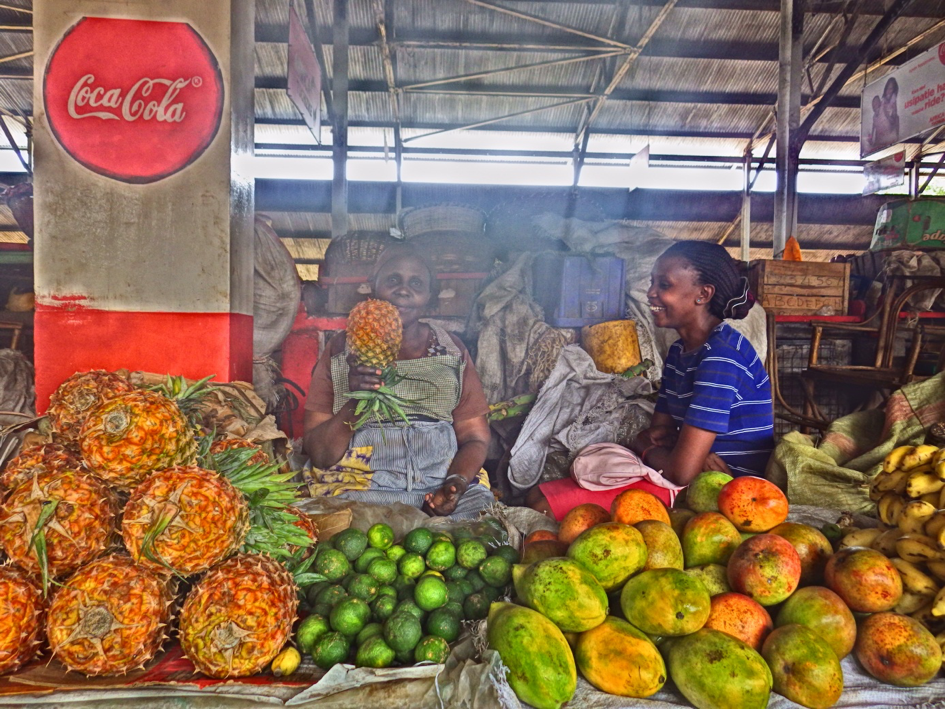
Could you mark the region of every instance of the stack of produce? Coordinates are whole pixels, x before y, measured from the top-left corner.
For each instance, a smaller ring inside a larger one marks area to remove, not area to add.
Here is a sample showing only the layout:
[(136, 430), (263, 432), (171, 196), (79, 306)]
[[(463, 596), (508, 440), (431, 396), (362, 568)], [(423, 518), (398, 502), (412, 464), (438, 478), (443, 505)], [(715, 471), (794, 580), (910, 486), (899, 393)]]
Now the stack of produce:
[[(52, 396), (48, 414), (53, 440), (23, 451), (8, 463), (0, 476), (5, 493), (0, 504), (0, 546), (12, 565), (0, 567), (0, 636), (0, 672), (13, 671), (35, 657), (45, 638), (54, 657), (68, 668), (91, 676), (122, 674), (144, 665), (159, 653), (174, 623), (185, 654), (203, 673), (216, 677), (244, 676), (262, 670), (280, 652), (290, 636), (298, 605), (296, 580), (312, 580), (308, 550), (317, 540), (317, 531), (307, 517), (290, 507), (298, 495), (291, 473), (285, 473), (252, 443), (214, 440), (214, 431), (200, 425), (200, 400), (211, 392), (205, 380), (192, 385), (173, 377), (160, 387), (138, 389), (122, 374), (94, 370), (69, 377)], [(186, 598), (177, 597), (183, 578), (190, 583)], [(183, 605), (179, 621), (172, 614)]]
[[(610, 511), (593, 504), (577, 506), (562, 520), (557, 535), (542, 530), (526, 537), (522, 563), (512, 568), (517, 603), (493, 603), (489, 614), (488, 639), (509, 669), (508, 681), (521, 700), (541, 709), (556, 709), (573, 698), (579, 673), (599, 691), (640, 699), (657, 693), (669, 679), (694, 706), (706, 709), (766, 707), (772, 690), (805, 707), (826, 708), (838, 702), (844, 686), (840, 660), (852, 651), (863, 667), (878, 680), (901, 686), (916, 686), (932, 680), (942, 666), (942, 651), (934, 636), (915, 617), (897, 612), (913, 579), (875, 550), (856, 547), (834, 549), (824, 532), (804, 524), (787, 522), (788, 504), (783, 492), (766, 480), (714, 472), (700, 474), (687, 490), (686, 507), (667, 510), (657, 498), (638, 489), (617, 496)], [(854, 614), (868, 614), (858, 629)]]
[(475, 524), (458, 525), (452, 532), (414, 528), (396, 545), (392, 528), (384, 523), (375, 524), (366, 533), (352, 527), (315, 546), (314, 571), (326, 579), (306, 588), (307, 606), (311, 613), (298, 625), (297, 644), (302, 653), (310, 653), (317, 666), (327, 670), (340, 662), (375, 668), (410, 665), (425, 661), (444, 663), (450, 652), (450, 644), (459, 638), (462, 622), (485, 619), (491, 603), (508, 594), (512, 566), (520, 560), (518, 552), (506, 544), (507, 534), (493, 518), (487, 518)]

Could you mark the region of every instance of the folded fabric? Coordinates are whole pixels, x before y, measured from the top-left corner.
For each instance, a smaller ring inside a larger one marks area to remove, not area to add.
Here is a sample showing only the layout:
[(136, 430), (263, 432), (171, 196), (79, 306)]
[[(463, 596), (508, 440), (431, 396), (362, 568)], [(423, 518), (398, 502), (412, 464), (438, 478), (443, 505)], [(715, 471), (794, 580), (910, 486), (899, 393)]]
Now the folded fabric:
[(685, 487), (676, 485), (664, 478), (662, 474), (646, 465), (634, 452), (618, 444), (605, 442), (590, 445), (581, 450), (571, 465), (571, 475), (578, 486), (587, 490), (598, 491), (622, 487), (644, 480), (658, 487), (671, 491), (671, 497), (675, 499), (675, 493)]

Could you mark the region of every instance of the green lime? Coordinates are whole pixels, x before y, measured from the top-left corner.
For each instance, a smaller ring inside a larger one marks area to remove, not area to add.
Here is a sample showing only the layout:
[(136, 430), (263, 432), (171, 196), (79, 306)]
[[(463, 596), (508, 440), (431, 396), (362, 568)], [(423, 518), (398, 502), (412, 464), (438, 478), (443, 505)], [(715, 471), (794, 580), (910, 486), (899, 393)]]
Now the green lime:
[(397, 665), (402, 666), (413, 666), (414, 662), (413, 653), (413, 649), (403, 652), (399, 652), (395, 653), (395, 661)]
[(450, 581), (457, 581), (465, 578), (468, 572), (468, 570), (459, 565), (455, 565), (442, 572), (445, 578)]
[(323, 588), (316, 598), (316, 604), (326, 604), (332, 607), (339, 601), (349, 596), (348, 593), (344, 587), (338, 584), (334, 584)]
[(467, 569), (473, 569), (478, 567), (487, 557), (487, 552), (486, 547), (476, 540), (470, 539), (461, 542), (456, 550), (456, 560), (459, 565)]
[(354, 563), (354, 569), (359, 573), (366, 573), (371, 563), (378, 558), (387, 558), (383, 551), (372, 548), (367, 548), (357, 559)]
[(307, 601), (310, 605), (314, 605), (317, 601), (317, 596), (323, 589), (331, 584), (326, 581), (321, 582), (317, 582), (304, 589)]
[(413, 597), (413, 590), (416, 584), (415, 580), (399, 575), (392, 585), (397, 591), (397, 600), (412, 599)]
[(469, 584), (473, 592), (477, 592), (483, 588), (486, 584), (482, 577), (477, 570), (470, 570), (464, 580)]
[(379, 585), (376, 579), (370, 575), (366, 574), (355, 574), (349, 585), (348, 590), (351, 596), (358, 598), (369, 603), (374, 600), (377, 594)]
[(384, 523), (377, 523), (370, 527), (367, 533), (368, 543), (371, 547), (381, 550), (387, 550), (393, 545), (394, 537), (393, 529), (388, 525)]
[(397, 589), (393, 586), (388, 584), (384, 584), (378, 587), (378, 597), (386, 595), (390, 596), (396, 599), (397, 597)]
[(388, 584), (394, 581), (398, 574), (398, 565), (394, 562), (386, 558), (379, 558), (372, 561), (367, 568), (367, 572), (380, 584)]
[(312, 657), (316, 665), (322, 669), (327, 670), (336, 664), (342, 663), (346, 660), (350, 650), (350, 640), (339, 632), (328, 632), (320, 637), (315, 644), (312, 651)]
[(332, 537), (332, 544), (335, 549), (341, 551), (349, 561), (354, 561), (364, 552), (367, 547), (368, 542), (367, 535), (359, 529), (353, 528), (348, 528), (338, 533)]
[(489, 609), (491, 603), (486, 595), (480, 591), (467, 597), (463, 604), (464, 616), (467, 620), (481, 620), (487, 617)]
[(359, 647), (367, 640), (371, 637), (382, 634), (382, 625), (378, 622), (370, 622), (364, 626), (360, 632), (357, 635), (355, 639), (355, 645)]
[(462, 603), (459, 603), (454, 601), (450, 601), (441, 609), (436, 610), (446, 611), (450, 613), (460, 619), (464, 618), (464, 611)]
[(386, 550), (386, 557), (392, 561), (397, 562), (406, 554), (406, 550), (403, 546), (399, 545), (395, 545)]
[(328, 581), (335, 582), (339, 581), (345, 577), (351, 570), (350, 563), (345, 555), (341, 552), (335, 549), (325, 549), (316, 559), (314, 566), (315, 572), (323, 575)]
[(401, 559), (398, 565), (400, 574), (408, 578), (413, 579), (418, 578), (426, 569), (426, 565), (422, 556), (419, 553), (411, 552), (404, 555)]
[(328, 621), (324, 616), (312, 614), (301, 621), (296, 632), (296, 639), (300, 653), (305, 654), (311, 653), (315, 643), (321, 636), (330, 631), (330, 626)]
[(510, 583), (511, 579), (511, 565), (505, 558), (498, 556), (494, 556), (488, 558), (480, 564), (478, 571), (484, 581), (489, 585), (498, 588), (504, 587)]
[(396, 598), (386, 595), (382, 595), (377, 598), (372, 605), (372, 614), (374, 619), (382, 622), (386, 620), (393, 614), (397, 604)]
[(472, 538), (474, 535), (473, 531), (467, 527), (459, 527), (452, 532), (454, 539), (458, 542), (463, 540)]
[(448, 600), (448, 591), (446, 583), (440, 578), (433, 576), (428, 576), (420, 579), (417, 583), (414, 593), (414, 600), (421, 609), (425, 611), (431, 611), (445, 605)]
[(454, 538), (449, 532), (443, 531), (433, 532), (433, 542), (442, 541), (448, 541), (452, 543), (454, 542)]
[(320, 615), (327, 618), (330, 614), (333, 605), (326, 603), (316, 603), (311, 605), (311, 612), (316, 615)]
[(521, 556), (519, 552), (509, 545), (505, 544), (500, 546), (493, 551), (491, 555), (502, 557), (511, 564), (516, 564), (521, 562)]
[(428, 569), (418, 578), (425, 578), (423, 577), (433, 576), (445, 581), (444, 576), (441, 572), (430, 569)]
[(388, 645), (383, 636), (379, 635), (370, 636), (362, 645), (359, 645), (354, 664), (359, 667), (383, 668), (388, 667), (395, 661), (395, 651)]
[(444, 607), (432, 611), (427, 619), (425, 627), (428, 634), (440, 637), (449, 643), (453, 642), (458, 638), (460, 631), (461, 618)]
[(490, 603), (494, 602), (499, 599), (502, 594), (501, 590), (497, 588), (486, 585), (479, 593), (485, 595), (489, 599)]
[(418, 620), (423, 621), (426, 616), (426, 612), (412, 599), (406, 599), (399, 602), (395, 608), (394, 615), (405, 612), (417, 618)]
[(384, 638), (389, 646), (396, 652), (403, 652), (412, 651), (420, 640), (423, 634), (420, 620), (408, 613), (396, 613), (384, 623)]
[(414, 658), (416, 662), (422, 662), (427, 661), (439, 664), (445, 663), (450, 653), (448, 642), (441, 637), (431, 636), (426, 636), (417, 645), (414, 651)]
[(448, 581), (446, 584), (448, 597), (448, 601), (457, 602), (461, 604), (465, 599), (468, 594), (464, 593), (461, 583), (457, 581)]
[(434, 542), (433, 533), (428, 529), (420, 527), (410, 531), (405, 537), (403, 541), (403, 546), (408, 552), (412, 552), (419, 555), (425, 554)]
[[(466, 579), (462, 579), (461, 581), (457, 582), (462, 591), (463, 595), (463, 599), (468, 596), (477, 591), (472, 582)], [(486, 585), (482, 583), (482, 587), (479, 590)]]
[(370, 607), (363, 599), (349, 597), (337, 603), (330, 613), (330, 623), (333, 630), (340, 632), (349, 638), (357, 635), (367, 623), (371, 613)]
[(456, 561), (456, 549), (452, 542), (447, 540), (440, 540), (434, 542), (426, 553), (426, 563), (429, 568), (441, 572), (455, 565)]

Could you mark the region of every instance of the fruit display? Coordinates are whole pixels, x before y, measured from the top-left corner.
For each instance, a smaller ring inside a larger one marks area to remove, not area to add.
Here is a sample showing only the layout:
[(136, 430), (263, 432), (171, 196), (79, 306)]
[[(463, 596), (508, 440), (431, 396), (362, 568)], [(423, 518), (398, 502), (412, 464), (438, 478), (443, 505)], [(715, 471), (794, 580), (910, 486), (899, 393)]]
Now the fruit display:
[[(380, 522), (365, 532), (352, 527), (315, 546), (313, 571), (324, 579), (305, 588), (307, 615), (296, 630), (296, 643), (303, 654), (310, 654), (316, 665), (326, 670), (339, 663), (349, 662), (359, 667), (409, 666), (422, 661), (444, 662), (450, 653), (450, 645), (459, 639), (464, 623), (485, 620), (491, 605), (511, 592), (512, 568), (519, 560), (519, 553), (506, 544), (507, 533), (496, 520), (487, 517), (477, 523), (462, 523), (447, 532), (420, 527), (411, 530), (396, 544), (392, 527)], [(596, 584), (589, 572), (581, 572)], [(557, 560), (578, 567), (566, 559)]]
[[(931, 527), (889, 541), (891, 529), (841, 531), (834, 546), (822, 530), (787, 519), (789, 511), (785, 495), (767, 480), (709, 472), (696, 476), (684, 500), (695, 509), (666, 509), (656, 497), (638, 489), (623, 493), (614, 500), (609, 520), (596, 505), (582, 505), (564, 516), (557, 537), (546, 531), (526, 535), (521, 563), (513, 567), (515, 605), (496, 603), (490, 613), (489, 642), (510, 669), (510, 684), (521, 700), (539, 708), (557, 709), (574, 698), (569, 679), (572, 665), (599, 692), (646, 699), (669, 682), (698, 709), (766, 708), (774, 691), (802, 706), (825, 709), (840, 701), (844, 683), (841, 660), (852, 652), (864, 670), (880, 681), (900, 686), (917, 686), (933, 679), (941, 667), (945, 634), (932, 635), (945, 628), (945, 596), (937, 573), (945, 571), (945, 546), (937, 547), (933, 535), (945, 526), (945, 514), (925, 518)], [(891, 558), (861, 543), (882, 544), (896, 552), (899, 540), (919, 537), (932, 553), (919, 560), (916, 545)], [(526, 631), (532, 640), (527, 647), (518, 637)]]
[(214, 677), (234, 677), (261, 672), (275, 660), (280, 675), (291, 673), (292, 653), (286, 652), (299, 602), (299, 584), (322, 579), (311, 572), (319, 531), (314, 519), (292, 507), (300, 495), (294, 471), (283, 471), (283, 460), (272, 462), (254, 443), (232, 438), (217, 440), (216, 428), (197, 415), (205, 397), (222, 397), (204, 380), (194, 383), (170, 376), (164, 384), (138, 389), (127, 376), (96, 371), (71, 376), (52, 397), (49, 426), (40, 426), (40, 444), (25, 448), (1, 471), (6, 492), (0, 500), (0, 545), (8, 563), (0, 568), (0, 672), (16, 671), (36, 656), (43, 643), (63, 668), (92, 676), (122, 675), (159, 657), (168, 637), (176, 634), (185, 653), (199, 671)]

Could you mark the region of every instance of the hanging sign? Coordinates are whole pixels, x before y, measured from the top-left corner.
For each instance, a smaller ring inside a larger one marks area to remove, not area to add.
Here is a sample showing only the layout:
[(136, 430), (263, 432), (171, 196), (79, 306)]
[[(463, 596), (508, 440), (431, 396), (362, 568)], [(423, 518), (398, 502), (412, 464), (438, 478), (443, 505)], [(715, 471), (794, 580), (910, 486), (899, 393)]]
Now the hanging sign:
[(863, 88), (861, 103), (861, 158), (876, 153), (945, 123), (945, 41)]
[(870, 163), (866, 164), (863, 171), (865, 179), (863, 194), (868, 195), (903, 185), (905, 181), (905, 152), (901, 151), (892, 155)]
[(306, 124), (312, 133), (317, 143), (321, 144), (321, 68), (316, 58), (314, 50), (295, 7), (291, 7), (289, 21), (288, 68), (287, 93), (300, 112)]
[(129, 183), (151, 183), (178, 172), (197, 159), (212, 142), (220, 127), (224, 100), (223, 78), (218, 64), (209, 47), (188, 23), (85, 17), (64, 35), (49, 58), (43, 81), (43, 99), (48, 123), (62, 148), (85, 167), (101, 175)]
[(886, 203), (879, 210), (869, 251), (900, 250), (945, 250), (945, 201), (930, 199), (907, 200), (903, 199)]

